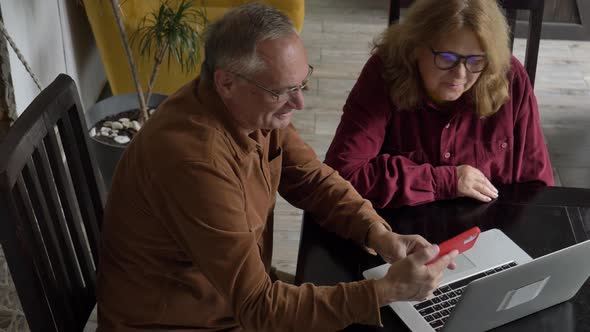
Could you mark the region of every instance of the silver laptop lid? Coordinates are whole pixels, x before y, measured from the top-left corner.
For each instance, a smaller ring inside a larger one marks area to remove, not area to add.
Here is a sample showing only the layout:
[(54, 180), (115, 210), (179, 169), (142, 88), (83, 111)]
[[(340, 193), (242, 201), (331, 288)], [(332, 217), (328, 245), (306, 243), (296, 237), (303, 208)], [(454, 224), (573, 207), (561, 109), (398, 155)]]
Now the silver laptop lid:
[(590, 266), (588, 258), (590, 254), (590, 240), (555, 252), (497, 274), (473, 281), (466, 289), (443, 328), (443, 332), (470, 331), (476, 332), (488, 330), (565, 301), (574, 296), (590, 275)]
[[(457, 269), (445, 271), (441, 286), (478, 273), (488, 269), (505, 263), (511, 261), (521, 264), (531, 261), (533, 259), (501, 231), (497, 229), (491, 229), (481, 233), (474, 247), (456, 258)], [(394, 302), (389, 305), (412, 331), (434, 331), (426, 321), (413, 306), (418, 302)], [(375, 279), (382, 278), (386, 273), (391, 264), (384, 264), (362, 272), (365, 279)]]

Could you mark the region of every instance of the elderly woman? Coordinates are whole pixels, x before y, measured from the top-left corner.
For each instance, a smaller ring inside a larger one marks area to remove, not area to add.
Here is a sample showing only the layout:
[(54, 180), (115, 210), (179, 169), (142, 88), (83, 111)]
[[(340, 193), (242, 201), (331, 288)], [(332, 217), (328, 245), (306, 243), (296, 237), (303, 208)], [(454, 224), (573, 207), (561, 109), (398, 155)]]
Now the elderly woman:
[(391, 26), (377, 41), (373, 51), (345, 104), (342, 118), (326, 157), (326, 162), (348, 179), (364, 197), (372, 201), (376, 207), (397, 207), (465, 196), (486, 202), (499, 196), (494, 184), (529, 182), (553, 185), (552, 170), (540, 124), (537, 102), (526, 72), (520, 62), (510, 54), (508, 25), (495, 0), (417, 0), (402, 22)]

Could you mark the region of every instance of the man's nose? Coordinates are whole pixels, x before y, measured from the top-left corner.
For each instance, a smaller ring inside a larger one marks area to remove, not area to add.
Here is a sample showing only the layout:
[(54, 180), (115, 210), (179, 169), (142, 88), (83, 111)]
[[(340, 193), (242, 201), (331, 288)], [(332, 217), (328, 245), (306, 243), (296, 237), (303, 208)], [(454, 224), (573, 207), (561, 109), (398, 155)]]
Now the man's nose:
[(288, 102), (289, 104), (293, 109), (302, 110), (304, 106), (304, 97), (302, 89), (298, 89), (293, 91), (289, 94), (289, 98)]

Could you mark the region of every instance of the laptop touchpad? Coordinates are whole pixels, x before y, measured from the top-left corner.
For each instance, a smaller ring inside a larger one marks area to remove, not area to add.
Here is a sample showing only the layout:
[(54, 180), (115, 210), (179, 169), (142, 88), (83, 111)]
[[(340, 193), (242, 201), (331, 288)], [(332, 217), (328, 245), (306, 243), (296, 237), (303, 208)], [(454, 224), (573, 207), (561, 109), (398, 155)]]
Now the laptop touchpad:
[(455, 270), (446, 269), (444, 272), (444, 279), (447, 279), (452, 276), (463, 273), (472, 269), (476, 267), (475, 263), (472, 262), (466, 255), (462, 254), (460, 254), (455, 258), (455, 262), (457, 266)]

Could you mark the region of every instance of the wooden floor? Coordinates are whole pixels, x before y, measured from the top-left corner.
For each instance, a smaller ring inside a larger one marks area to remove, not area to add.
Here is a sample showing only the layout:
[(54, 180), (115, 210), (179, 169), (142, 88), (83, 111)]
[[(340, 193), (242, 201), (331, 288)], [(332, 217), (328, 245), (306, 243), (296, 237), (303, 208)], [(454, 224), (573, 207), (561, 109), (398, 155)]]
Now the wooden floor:
[[(301, 35), (307, 48), (310, 62), (315, 68), (311, 88), (306, 94), (306, 108), (294, 115), (294, 124), (301, 134), (323, 160), (339, 121), (343, 104), (359, 73), (369, 56), (370, 44), (374, 37), (386, 27), (388, 2), (383, 0), (307, 0), (305, 22)], [(535, 89), (540, 109), (543, 127), (551, 156), (557, 185), (590, 188), (590, 107), (590, 42), (541, 40)], [(275, 215), (275, 248), (273, 262), (278, 268), (291, 273), (295, 272), (302, 212), (281, 199), (277, 204)], [(525, 41), (517, 39), (515, 43), (515, 56), (524, 61)]]
[[(322, 161), (338, 124), (343, 104), (361, 69), (368, 57), (372, 39), (386, 27), (388, 0), (306, 0), (306, 13), (302, 36), (309, 53), (310, 62), (315, 68), (311, 90), (306, 93), (306, 108), (295, 115), (294, 122), (302, 136), (316, 151)], [(539, 101), (544, 131), (549, 147), (558, 185), (590, 188), (590, 132), (585, 128), (590, 128), (590, 43), (542, 40), (541, 45), (535, 90)], [(291, 273), (295, 272), (302, 213), (281, 199), (277, 203), (276, 213), (274, 264), (281, 269)], [(5, 264), (0, 264), (0, 331), (26, 331), (24, 320)], [(515, 42), (515, 54), (522, 60), (525, 44), (521, 39)]]

